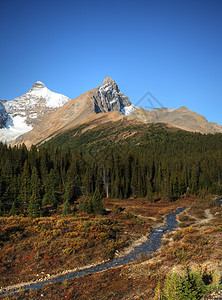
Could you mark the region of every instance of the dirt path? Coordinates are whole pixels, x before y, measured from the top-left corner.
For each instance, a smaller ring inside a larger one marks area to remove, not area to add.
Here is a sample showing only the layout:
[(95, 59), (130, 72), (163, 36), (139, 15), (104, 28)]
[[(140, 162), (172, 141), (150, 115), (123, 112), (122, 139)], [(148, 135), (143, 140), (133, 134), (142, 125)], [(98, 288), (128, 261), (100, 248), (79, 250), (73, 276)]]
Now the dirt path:
[(211, 213), (210, 210), (211, 209), (205, 209), (205, 212), (204, 210), (206, 217), (206, 218), (198, 221), (194, 224), (196, 225), (206, 223), (208, 223), (215, 218), (214, 217)]
[[(206, 209), (204, 210), (205, 216), (205, 218), (200, 220), (200, 219), (196, 217), (190, 213), (190, 208), (188, 208), (184, 211), (184, 215), (185, 214), (190, 218), (194, 220), (194, 221), (195, 222), (190, 225), (193, 226), (201, 224), (208, 223), (214, 219), (214, 217), (210, 211), (210, 209)], [(180, 223), (179, 217), (178, 219), (177, 217), (177, 221)]]

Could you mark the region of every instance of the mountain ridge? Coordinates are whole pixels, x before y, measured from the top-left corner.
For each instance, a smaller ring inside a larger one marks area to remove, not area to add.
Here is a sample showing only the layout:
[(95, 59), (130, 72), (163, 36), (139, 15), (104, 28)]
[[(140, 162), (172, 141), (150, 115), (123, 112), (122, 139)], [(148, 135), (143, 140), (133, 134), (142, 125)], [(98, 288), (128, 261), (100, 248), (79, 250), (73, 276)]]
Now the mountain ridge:
[[(37, 81), (27, 93), (20, 97), (14, 99), (13, 101), (29, 101), (28, 96), (30, 95), (33, 97), (32, 102), (38, 97), (38, 101), (44, 101), (43, 106), (40, 105), (40, 109), (35, 118), (26, 116), (27, 121), (25, 125), (30, 126), (11, 143), (18, 144), (24, 143), (29, 147), (33, 144), (39, 144), (55, 136), (68, 130), (72, 130), (76, 126), (85, 122), (87, 123), (89, 118), (99, 114), (108, 114), (114, 111), (119, 113), (114, 115), (119, 118), (126, 116), (145, 124), (150, 123), (165, 123), (187, 131), (206, 133), (214, 133), (218, 132), (222, 133), (222, 125), (207, 121), (205, 117), (197, 113), (190, 110), (184, 106), (170, 110), (166, 107), (155, 108), (151, 111), (133, 105), (129, 98), (121, 92), (116, 82), (108, 76), (104, 80), (102, 85), (84, 93), (76, 98), (71, 100), (65, 96), (59, 94), (63, 100), (59, 101), (55, 98), (48, 96), (49, 92), (54, 96), (54, 92), (49, 91), (45, 85), (41, 81)], [(0, 119), (3, 125), (5, 118), (5, 114), (1, 112), (0, 106)], [(1, 102), (7, 109), (8, 102)], [(55, 108), (55, 103), (58, 103), (58, 107)], [(13, 113), (9, 109), (9, 115)], [(113, 113), (110, 118), (113, 119)], [(54, 103), (51, 102), (54, 98)], [(104, 120), (108, 118), (105, 116)], [(101, 123), (103, 118), (102, 116)]]
[(41, 141), (45, 141), (50, 137), (54, 136), (60, 132), (64, 132), (65, 130), (69, 130), (80, 123), (87, 120), (91, 116), (98, 114), (108, 113), (112, 111), (117, 111), (123, 115), (128, 113), (124, 110), (131, 110), (133, 106), (129, 98), (124, 95), (119, 89), (116, 83), (108, 76), (104, 81), (102, 85), (98, 87), (86, 92), (78, 97), (67, 102), (54, 113), (51, 114), (36, 126), (33, 130), (22, 136), (18, 138), (15, 142), (16, 144), (25, 143), (28, 147)]

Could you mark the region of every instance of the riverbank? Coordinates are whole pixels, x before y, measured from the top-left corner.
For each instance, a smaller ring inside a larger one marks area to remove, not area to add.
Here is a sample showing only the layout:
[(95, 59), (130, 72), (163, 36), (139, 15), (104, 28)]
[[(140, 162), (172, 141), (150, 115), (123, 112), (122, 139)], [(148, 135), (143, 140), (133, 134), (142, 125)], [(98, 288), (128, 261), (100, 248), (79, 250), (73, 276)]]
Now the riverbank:
[[(205, 223), (199, 224), (198, 231), (191, 232), (186, 232), (184, 226), (185, 221), (182, 212), (180, 222), (182, 226), (181, 230), (167, 234), (169, 240), (171, 239), (173, 243), (172, 245), (165, 241), (166, 245), (162, 245), (161, 250), (156, 252), (151, 258), (149, 253), (141, 255), (139, 262), (128, 264), (126, 266), (114, 268), (113, 270), (107, 270), (97, 274), (93, 274), (73, 279), (66, 279), (62, 282), (50, 283), (40, 290), (31, 292), (23, 292), (11, 297), (17, 297), (14, 299), (28, 299), (30, 295), (36, 299), (42, 298), (41, 293), (48, 299), (66, 299), (66, 294), (72, 294), (75, 299), (82, 299), (81, 292), (82, 290), (82, 295), (87, 291), (87, 299), (106, 299), (106, 292), (110, 291), (113, 287), (114, 298), (108, 298), (111, 299), (125, 299), (123, 295), (124, 291), (128, 295), (123, 285), (134, 287), (132, 292), (130, 293), (138, 296), (143, 294), (147, 296), (151, 295), (159, 278), (164, 279), (165, 274), (174, 266), (181, 265), (186, 261), (185, 257), (182, 261), (177, 257), (169, 261), (166, 255), (164, 257), (164, 251), (168, 255), (171, 249), (177, 250), (178, 245), (174, 244), (179, 231), (182, 231), (182, 235), (182, 239), (187, 238), (191, 239), (190, 244), (196, 239), (201, 242), (199, 235), (199, 229), (202, 230)], [(204, 230), (210, 229), (215, 231), (207, 235), (219, 235), (220, 232), (215, 229), (219, 226), (221, 213), (218, 208), (220, 207), (210, 208), (211, 214), (216, 216), (208, 223)], [(193, 260), (189, 259), (187, 260), (193, 264), (199, 261), (202, 265), (206, 261), (206, 257), (198, 258), (198, 254)], [(190, 209), (193, 216), (201, 215), (198, 207)], [(217, 251), (219, 244), (213, 249), (214, 253), (214, 258), (216, 261), (218, 257)], [(200, 246), (205, 250), (212, 246), (208, 241), (208, 245)], [(213, 256), (206, 251), (208, 257), (208, 261), (212, 261)], [(202, 204), (200, 209), (204, 209), (202, 215), (205, 216), (204, 213), (205, 208)], [(126, 205), (126, 209), (130, 209)], [(195, 204), (193, 199), (192, 202)], [(25, 298), (20, 298), (22, 296)]]
[(6, 293), (16, 293), (22, 288), (26, 289), (33, 290), (41, 288), (46, 284), (54, 282), (62, 282), (67, 279), (70, 279), (83, 276), (87, 274), (93, 274), (107, 270), (118, 266), (122, 266), (139, 260), (140, 256), (147, 254), (151, 254), (158, 250), (161, 244), (161, 240), (163, 236), (166, 232), (170, 232), (177, 227), (176, 217), (187, 208), (185, 207), (183, 208), (179, 208), (174, 212), (165, 216), (164, 215), (165, 222), (160, 226), (153, 229), (149, 236), (145, 238), (141, 238), (138, 240), (126, 250), (125, 255), (122, 253), (117, 257), (112, 260), (102, 262), (98, 264), (90, 265), (77, 269), (64, 271), (62, 273), (51, 276), (49, 275), (47, 279), (41, 279), (36, 281), (32, 281), (6, 287), (1, 289), (0, 291), (3, 295)]

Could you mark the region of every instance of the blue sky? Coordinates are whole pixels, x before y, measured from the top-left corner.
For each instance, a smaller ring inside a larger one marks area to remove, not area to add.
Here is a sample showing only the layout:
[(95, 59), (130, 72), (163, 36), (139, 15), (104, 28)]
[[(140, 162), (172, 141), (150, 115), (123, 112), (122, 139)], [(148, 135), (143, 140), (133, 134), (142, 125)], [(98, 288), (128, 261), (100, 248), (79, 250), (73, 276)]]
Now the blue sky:
[[(109, 76), (115, 80), (123, 93), (127, 95), (134, 104), (149, 90), (162, 104), (170, 109), (184, 106), (205, 116), (208, 120), (222, 124), (222, 17), (222, 0), (171, 0), (101, 1), (41, 0), (37, 1), (23, 0), (0, 0), (0, 99), (10, 100), (21, 95), (30, 89), (33, 83), (40, 79), (52, 91), (63, 93), (71, 98), (75, 98), (84, 92), (102, 84), (104, 77)], [(145, 100), (139, 104), (144, 108), (150, 105)]]

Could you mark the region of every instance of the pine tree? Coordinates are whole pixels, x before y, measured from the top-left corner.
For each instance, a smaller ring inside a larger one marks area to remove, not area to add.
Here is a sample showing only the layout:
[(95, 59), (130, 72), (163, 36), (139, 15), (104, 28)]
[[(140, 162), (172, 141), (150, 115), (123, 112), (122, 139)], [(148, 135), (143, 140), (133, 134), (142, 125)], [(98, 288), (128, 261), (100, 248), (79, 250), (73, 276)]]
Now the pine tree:
[(58, 199), (60, 192), (59, 193), (60, 187), (60, 182), (58, 173), (56, 170), (52, 169), (48, 175), (47, 174), (45, 188), (45, 193), (43, 199), (43, 205), (51, 204), (52, 205), (56, 205), (58, 201)]
[(68, 198), (66, 198), (63, 204), (63, 216), (65, 216), (71, 213), (70, 204)]
[(104, 213), (104, 208), (103, 206), (101, 194), (97, 191), (95, 191), (95, 192), (92, 199), (92, 204), (93, 210), (95, 213), (102, 214)]
[(4, 208), (1, 198), (0, 201), (0, 216), (4, 215)]
[(161, 287), (160, 282), (158, 282), (157, 287), (156, 287), (154, 296), (153, 300), (162, 300), (163, 299), (161, 291)]
[(147, 196), (147, 200), (152, 203), (153, 201), (154, 203), (154, 198), (153, 189), (151, 184), (149, 180), (148, 185)]
[(183, 298), (181, 299), (196, 300), (201, 299), (207, 291), (207, 287), (204, 283), (202, 279), (202, 275), (200, 272), (194, 271), (192, 272), (187, 268), (186, 272), (183, 275), (181, 279), (180, 286), (180, 294), (181, 294)]
[(37, 169), (35, 166), (32, 169), (32, 173), (30, 183), (31, 194), (33, 195), (38, 199), (40, 199), (40, 196), (41, 184)]
[(168, 182), (167, 180), (166, 189), (166, 193), (165, 197), (167, 202), (169, 202), (173, 201), (172, 185), (172, 184), (170, 179), (170, 177)]
[(88, 213), (89, 214), (94, 212), (92, 203), (91, 198), (90, 200), (87, 196), (84, 201), (79, 204), (79, 208), (86, 213)]
[(31, 195), (30, 182), (30, 175), (29, 168), (27, 162), (25, 162), (23, 169), (23, 171), (20, 178), (20, 184), (19, 188), (18, 201), (20, 205), (23, 209), (26, 209), (28, 207), (29, 201)]
[(16, 215), (17, 215), (18, 212), (14, 201), (13, 203), (9, 213), (11, 216)]
[(29, 216), (33, 218), (35, 218), (39, 216), (40, 215), (39, 210), (39, 205), (37, 197), (33, 194), (30, 198), (30, 199), (27, 211)]
[(163, 293), (163, 299), (170, 300), (181, 300), (180, 295), (180, 277), (177, 272), (173, 272), (172, 274), (168, 274), (164, 284)]
[(197, 271), (190, 271), (188, 267), (183, 275), (181, 276), (176, 272), (174, 272), (170, 275), (168, 275), (165, 281), (163, 291), (163, 299), (168, 300), (198, 300), (202, 298), (204, 296), (208, 289), (208, 287), (204, 284), (201, 273)]

